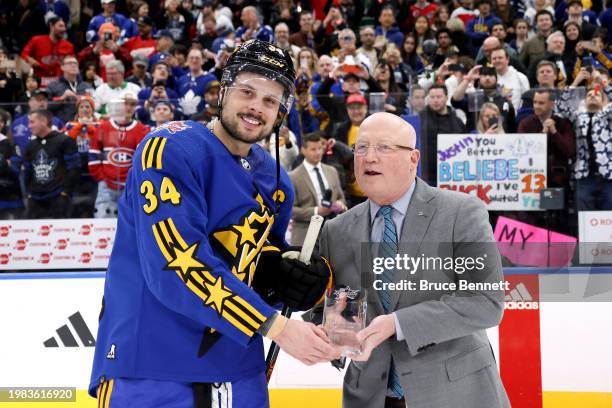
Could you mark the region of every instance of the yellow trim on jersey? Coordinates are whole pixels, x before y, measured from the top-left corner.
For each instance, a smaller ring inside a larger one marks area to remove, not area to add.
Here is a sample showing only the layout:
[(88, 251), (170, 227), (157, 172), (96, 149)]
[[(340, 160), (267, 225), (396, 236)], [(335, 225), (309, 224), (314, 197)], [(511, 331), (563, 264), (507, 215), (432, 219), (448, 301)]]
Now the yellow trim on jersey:
[[(172, 219), (168, 218), (153, 225), (152, 229), (157, 244), (164, 257), (190, 290), (208, 305), (213, 291), (218, 294), (222, 291), (232, 295), (225, 295), (221, 293), (223, 299), (220, 302), (221, 306), (211, 307), (230, 323), (249, 337), (253, 336), (257, 330), (267, 318), (246, 301), (218, 283), (219, 278), (215, 278), (201, 261), (197, 260), (193, 248), (197, 244), (188, 245), (182, 237)], [(190, 253), (193, 257), (190, 261), (183, 256)], [(182, 256), (179, 262), (177, 253)], [(184, 266), (180, 268), (179, 263)]]
[(162, 137), (153, 137), (147, 141), (144, 148), (142, 152), (142, 156), (141, 161), (143, 171), (150, 168), (162, 169), (162, 162), (163, 152), (168, 138)]
[(114, 381), (113, 379), (106, 381), (99, 385), (98, 390), (97, 396), (98, 404), (98, 408), (110, 408), (110, 402), (111, 396), (113, 389)]

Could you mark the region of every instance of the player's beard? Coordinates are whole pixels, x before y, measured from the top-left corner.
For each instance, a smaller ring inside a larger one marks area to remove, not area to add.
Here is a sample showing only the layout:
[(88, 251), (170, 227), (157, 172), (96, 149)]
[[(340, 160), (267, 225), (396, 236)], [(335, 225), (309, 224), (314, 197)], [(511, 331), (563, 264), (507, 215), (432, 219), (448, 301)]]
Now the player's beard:
[(259, 135), (251, 136), (250, 137), (245, 135), (240, 132), (238, 122), (241, 116), (250, 116), (254, 117), (254, 115), (242, 114), (237, 114), (234, 116), (232, 116), (232, 120), (228, 120), (222, 112), (219, 119), (221, 124), (224, 128), (227, 133), (234, 139), (244, 143), (253, 144), (263, 140), (270, 136), (272, 132), (272, 128), (267, 132), (265, 128), (265, 123), (262, 118), (256, 117), (262, 124), (262, 128)]

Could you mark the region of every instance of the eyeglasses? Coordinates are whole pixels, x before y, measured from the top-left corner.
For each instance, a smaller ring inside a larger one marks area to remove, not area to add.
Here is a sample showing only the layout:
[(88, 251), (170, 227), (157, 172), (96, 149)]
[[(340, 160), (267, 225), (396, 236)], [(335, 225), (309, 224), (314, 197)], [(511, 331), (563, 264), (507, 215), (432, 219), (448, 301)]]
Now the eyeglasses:
[(407, 146), (391, 144), (381, 144), (371, 145), (364, 143), (353, 144), (352, 149), (353, 153), (357, 156), (363, 156), (367, 155), (369, 148), (373, 147), (376, 153), (383, 155), (389, 155), (401, 149), (411, 151), (415, 150), (414, 148)]
[(350, 36), (345, 36), (340, 38), (342, 39), (342, 40), (346, 42), (352, 42), (356, 39)]
[(254, 98), (258, 98), (260, 94), (264, 104), (267, 108), (273, 109), (277, 109), (284, 105), (282, 98), (280, 98), (274, 95), (265, 94), (261, 91), (257, 90), (253, 88), (242, 85), (236, 86), (231, 86), (226, 89), (231, 90), (237, 94), (237, 95), (245, 100), (250, 100)]

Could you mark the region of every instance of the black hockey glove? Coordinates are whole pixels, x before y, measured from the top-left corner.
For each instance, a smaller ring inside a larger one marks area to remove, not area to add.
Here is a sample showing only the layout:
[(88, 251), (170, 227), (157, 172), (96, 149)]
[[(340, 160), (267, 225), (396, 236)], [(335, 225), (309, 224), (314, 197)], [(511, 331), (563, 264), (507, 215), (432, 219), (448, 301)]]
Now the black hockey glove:
[(253, 288), (264, 300), (270, 304), (281, 302), (293, 310), (300, 311), (307, 310), (313, 307), (323, 298), (326, 288), (331, 287), (332, 275), (331, 268), (325, 259), (315, 253), (311, 257), (311, 262), (307, 265), (297, 259), (300, 248), (292, 247), (281, 256), (280, 252), (264, 251), (261, 255), (253, 281)]

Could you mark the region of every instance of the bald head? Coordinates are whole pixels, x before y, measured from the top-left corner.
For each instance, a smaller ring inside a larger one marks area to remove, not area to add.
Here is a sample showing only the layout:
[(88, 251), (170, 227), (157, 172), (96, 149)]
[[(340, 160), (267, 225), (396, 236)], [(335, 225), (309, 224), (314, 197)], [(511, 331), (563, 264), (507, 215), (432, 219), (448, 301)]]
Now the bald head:
[(490, 61), (490, 58), (492, 51), (501, 47), (501, 43), (499, 39), (497, 37), (491, 36), (485, 39), (483, 43), (482, 48), (483, 52), (488, 60)]
[(416, 137), (415, 129), (407, 122), (395, 115), (384, 112), (372, 114), (364, 120), (359, 129), (355, 147), (355, 175), (358, 184), (370, 199), (380, 205), (390, 204), (398, 200), (410, 187), (415, 179), (419, 156), (419, 152), (415, 149)]
[(393, 142), (403, 145), (414, 147), (416, 143), (416, 132), (412, 125), (398, 116), (387, 112), (379, 112), (373, 114), (364, 120), (360, 127), (359, 132), (360, 136), (364, 132), (380, 131), (382, 129), (396, 140)]

